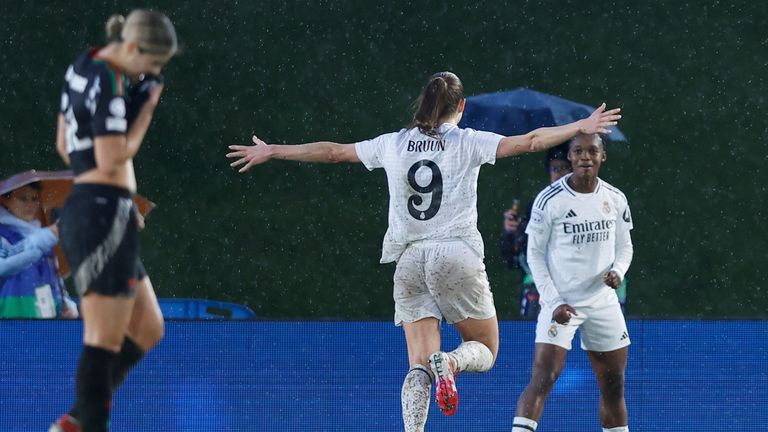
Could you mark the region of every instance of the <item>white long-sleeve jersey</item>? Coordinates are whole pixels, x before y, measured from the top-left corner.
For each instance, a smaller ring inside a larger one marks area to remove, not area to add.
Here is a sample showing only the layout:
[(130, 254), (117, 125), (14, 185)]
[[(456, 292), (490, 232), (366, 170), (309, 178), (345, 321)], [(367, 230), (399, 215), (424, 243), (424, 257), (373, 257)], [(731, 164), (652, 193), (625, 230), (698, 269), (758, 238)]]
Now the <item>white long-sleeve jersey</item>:
[(571, 174), (555, 182), (539, 193), (534, 203), (526, 232), (528, 236), (527, 259), (542, 303), (555, 308), (562, 304), (577, 306), (589, 304), (594, 297), (611, 288), (603, 283), (603, 273), (613, 270), (623, 279), (632, 259), (633, 253), (630, 231), (633, 227), (630, 211), (626, 197), (621, 191), (600, 179), (594, 192), (585, 194), (574, 191), (568, 184)]

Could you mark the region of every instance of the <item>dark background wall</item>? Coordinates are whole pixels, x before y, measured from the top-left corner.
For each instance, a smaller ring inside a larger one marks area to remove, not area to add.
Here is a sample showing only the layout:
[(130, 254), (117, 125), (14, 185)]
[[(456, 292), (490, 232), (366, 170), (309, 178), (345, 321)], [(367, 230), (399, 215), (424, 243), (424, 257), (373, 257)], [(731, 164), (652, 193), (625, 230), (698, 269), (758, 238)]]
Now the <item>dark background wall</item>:
[[(409, 107), (428, 74), (451, 69), (463, 79), (468, 96), (524, 86), (594, 105), (604, 101), (625, 111), (621, 127), (631, 143), (608, 146), (609, 160), (600, 176), (626, 192), (635, 218), (635, 258), (630, 272), (629, 313), (636, 316), (766, 317), (765, 250), (766, 82), (768, 6), (760, 2), (588, 2), (368, 2), (334, 0), (311, 2), (169, 1), (152, 6), (172, 17), (185, 49), (165, 70), (168, 86), (136, 164), (141, 193), (158, 203), (143, 234), (143, 257), (160, 296), (205, 297), (246, 303), (264, 318), (389, 318), (392, 312), (391, 285), (392, 266), (378, 265), (381, 239), (386, 228), (387, 195), (384, 171), (369, 173), (360, 165), (326, 166), (274, 161), (242, 176), (231, 170), (224, 156), (230, 143), (247, 143), (252, 133), (277, 144), (325, 139), (348, 143), (398, 129), (409, 120)], [(76, 11), (70, 2), (0, 2), (0, 177), (28, 169), (63, 169), (54, 151), (54, 125), (63, 70), (80, 50), (103, 41), (103, 24), (112, 12), (128, 13), (134, 2), (90, 2)], [(483, 168), (479, 183), (479, 227), (486, 241), (486, 262), (501, 318), (515, 318), (519, 275), (504, 268), (496, 254), (502, 211), (515, 196), (527, 202), (545, 183), (541, 154), (500, 161), (496, 166)]]

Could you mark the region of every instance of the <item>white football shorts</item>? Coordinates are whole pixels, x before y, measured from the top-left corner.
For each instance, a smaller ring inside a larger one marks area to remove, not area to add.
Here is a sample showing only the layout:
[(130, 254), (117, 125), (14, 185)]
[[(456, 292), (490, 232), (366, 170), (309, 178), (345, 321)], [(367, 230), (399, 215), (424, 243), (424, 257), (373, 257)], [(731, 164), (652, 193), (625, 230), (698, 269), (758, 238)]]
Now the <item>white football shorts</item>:
[(400, 325), (404, 322), (414, 322), (427, 317), (443, 319), (452, 324), (469, 318), (478, 319), (489, 319), (496, 315), (493, 298), (482, 258), (464, 241), (458, 239), (443, 241), (424, 241), (411, 244), (403, 253), (398, 261), (394, 277), (395, 325)]
[(629, 345), (630, 341), (625, 320), (615, 292), (607, 290), (596, 296), (594, 301), (586, 305), (574, 307), (578, 315), (574, 315), (567, 324), (561, 325), (552, 320), (552, 314), (554, 309), (549, 306), (542, 306), (537, 322), (535, 342), (553, 344), (568, 350), (572, 349), (572, 340), (578, 328), (580, 332), (581, 349), (596, 352), (610, 352)]

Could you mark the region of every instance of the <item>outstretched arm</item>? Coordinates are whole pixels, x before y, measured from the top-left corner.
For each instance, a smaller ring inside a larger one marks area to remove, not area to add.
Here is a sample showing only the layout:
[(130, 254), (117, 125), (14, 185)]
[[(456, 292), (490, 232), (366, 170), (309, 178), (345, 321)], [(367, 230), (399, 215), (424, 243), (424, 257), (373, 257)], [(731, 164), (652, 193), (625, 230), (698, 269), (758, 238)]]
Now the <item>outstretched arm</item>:
[(271, 159), (280, 159), (307, 162), (332, 163), (345, 162), (355, 163), (360, 161), (353, 144), (342, 144), (325, 141), (296, 145), (273, 145), (267, 144), (254, 135), (252, 139), (254, 145), (250, 146), (238, 145), (230, 145), (228, 149), (233, 150), (225, 156), (237, 159), (229, 165), (234, 168), (242, 165), (238, 172), (245, 172), (255, 165), (264, 163)]
[(497, 158), (519, 155), (525, 153), (542, 151), (558, 145), (579, 134), (593, 134), (598, 133), (605, 134), (610, 133), (607, 127), (616, 125), (621, 116), (619, 107), (605, 112), (606, 104), (604, 103), (587, 118), (561, 126), (539, 128), (524, 135), (511, 136), (501, 139), (497, 151)]

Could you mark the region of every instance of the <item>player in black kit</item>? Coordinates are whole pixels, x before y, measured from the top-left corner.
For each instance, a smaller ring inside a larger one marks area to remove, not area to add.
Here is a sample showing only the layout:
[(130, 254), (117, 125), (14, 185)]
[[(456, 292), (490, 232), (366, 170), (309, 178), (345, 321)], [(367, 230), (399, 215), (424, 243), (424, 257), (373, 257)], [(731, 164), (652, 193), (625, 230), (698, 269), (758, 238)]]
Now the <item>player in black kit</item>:
[(133, 10), (127, 18), (112, 16), (107, 23), (108, 45), (81, 53), (66, 71), (57, 130), (57, 151), (74, 172), (74, 187), (62, 211), (59, 227), (62, 247), (71, 266), (75, 286), (81, 297), (81, 309), (84, 322), (84, 345), (76, 374), (76, 401), (72, 409), (51, 425), (50, 432), (108, 431), (112, 393), (125, 378), (128, 372), (163, 336), (163, 319), (154, 291), (139, 258), (138, 213), (132, 198), (136, 190), (133, 162), (150, 124), (163, 88), (161, 81), (156, 78), (177, 49), (176, 32), (170, 20), (161, 13), (145, 10)]

